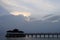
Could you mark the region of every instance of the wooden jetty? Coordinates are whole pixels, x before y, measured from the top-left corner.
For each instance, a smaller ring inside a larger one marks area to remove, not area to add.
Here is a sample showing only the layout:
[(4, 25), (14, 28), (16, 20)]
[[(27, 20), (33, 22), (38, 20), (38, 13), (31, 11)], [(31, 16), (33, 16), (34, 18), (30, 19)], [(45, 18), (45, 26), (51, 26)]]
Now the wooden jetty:
[(15, 30), (8, 30), (6, 36), (7, 38), (10, 37), (8, 38), (12, 37), (16, 37), (14, 38), (19, 37), (33, 37), (31, 38), (36, 37), (36, 39), (39, 35), (39, 38), (42, 38), (43, 35), (43, 38), (46, 38), (47, 35), (47, 38), (59, 38), (60, 37), (60, 33), (24, 33), (24, 31), (20, 31), (17, 29), (13, 29)]
[(59, 38), (60, 34), (60, 33), (26, 33), (24, 34), (28, 37), (34, 37), (34, 35), (37, 39), (38, 35), (41, 39), (42, 37), (43, 34), (43, 38), (46, 38), (47, 35), (47, 38)]

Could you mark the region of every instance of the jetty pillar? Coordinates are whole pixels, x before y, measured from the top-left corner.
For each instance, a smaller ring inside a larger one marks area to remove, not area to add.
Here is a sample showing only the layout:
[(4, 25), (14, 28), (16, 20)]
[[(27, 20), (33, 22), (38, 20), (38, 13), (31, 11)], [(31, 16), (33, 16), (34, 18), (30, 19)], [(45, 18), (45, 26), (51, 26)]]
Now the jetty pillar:
[(57, 33), (57, 37), (58, 39), (58, 35)]
[(48, 39), (50, 35), (48, 33)]
[(54, 38), (54, 34), (52, 34), (52, 38)]
[(45, 39), (45, 35), (44, 33), (44, 37)]
[(37, 35), (34, 36), (37, 38)]
[(26, 36), (29, 37), (29, 35)]
[(30, 36), (33, 37), (33, 35)]
[(39, 35), (40, 37), (41, 39), (41, 35)]

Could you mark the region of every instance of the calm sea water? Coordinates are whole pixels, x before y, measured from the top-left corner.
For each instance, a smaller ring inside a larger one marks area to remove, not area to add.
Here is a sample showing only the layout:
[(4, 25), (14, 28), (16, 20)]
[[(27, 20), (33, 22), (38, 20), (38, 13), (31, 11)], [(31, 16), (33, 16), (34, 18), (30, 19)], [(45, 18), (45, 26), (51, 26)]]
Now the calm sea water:
[(0, 40), (60, 40), (60, 38), (10, 38), (0, 37)]

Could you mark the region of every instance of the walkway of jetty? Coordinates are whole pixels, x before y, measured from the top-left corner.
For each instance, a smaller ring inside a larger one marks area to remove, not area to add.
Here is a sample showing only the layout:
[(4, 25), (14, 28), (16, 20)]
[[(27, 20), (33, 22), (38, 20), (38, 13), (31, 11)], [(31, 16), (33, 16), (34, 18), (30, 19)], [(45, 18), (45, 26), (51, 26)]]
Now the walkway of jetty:
[(43, 38), (41, 37), (45, 38), (47, 37), (48, 38), (59, 38), (60, 37), (60, 33), (26, 33), (24, 34), (28, 37), (36, 37), (36, 38), (38, 37)]

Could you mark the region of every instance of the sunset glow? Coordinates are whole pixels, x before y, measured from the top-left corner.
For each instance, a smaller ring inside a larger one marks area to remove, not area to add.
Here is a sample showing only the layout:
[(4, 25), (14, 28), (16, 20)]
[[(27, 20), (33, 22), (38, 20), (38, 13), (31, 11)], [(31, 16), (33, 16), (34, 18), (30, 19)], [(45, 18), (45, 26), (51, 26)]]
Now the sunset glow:
[(22, 15), (25, 17), (28, 17), (32, 14), (28, 12), (21, 12), (16, 11), (9, 13), (15, 16)]

